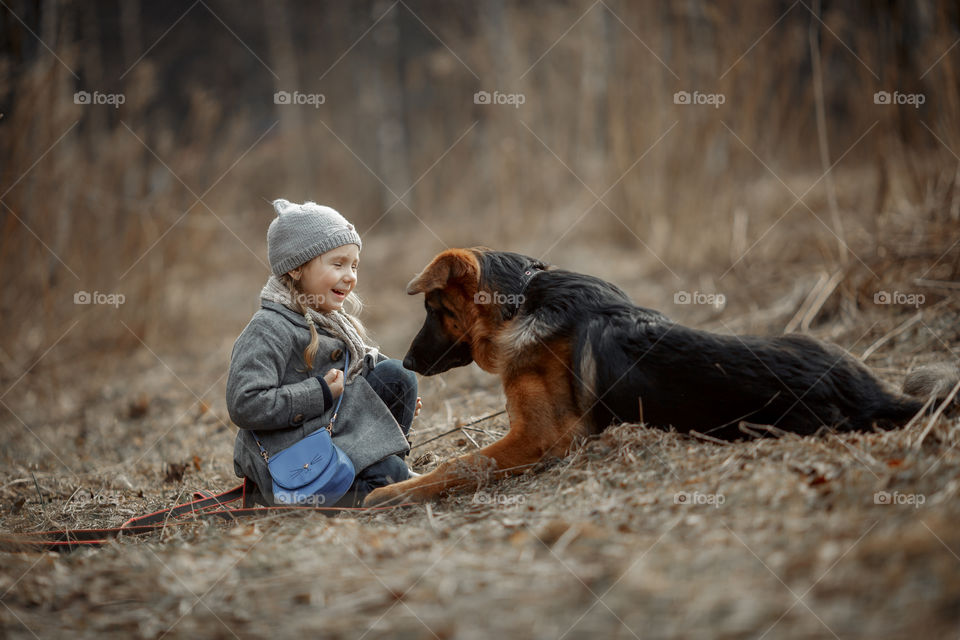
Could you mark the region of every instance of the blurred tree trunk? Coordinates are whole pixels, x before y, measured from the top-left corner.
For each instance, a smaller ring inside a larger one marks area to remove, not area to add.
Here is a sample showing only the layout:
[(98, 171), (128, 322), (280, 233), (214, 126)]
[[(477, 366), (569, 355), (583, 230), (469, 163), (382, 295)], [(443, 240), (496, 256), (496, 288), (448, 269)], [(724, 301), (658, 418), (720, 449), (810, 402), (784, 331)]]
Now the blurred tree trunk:
[(142, 49), (140, 28), (141, 24), (140, 3), (133, 1), (119, 2), (121, 33), (121, 44), (124, 68), (128, 69), (140, 57)]
[(587, 183), (599, 196), (606, 187), (599, 184), (604, 174), (607, 145), (605, 131), (608, 85), (612, 65), (611, 34), (611, 16), (604, 6), (594, 6), (584, 18), (580, 27), (583, 31), (583, 38), (586, 45), (582, 49), (582, 63), (580, 80), (579, 105), (576, 111), (577, 125), (577, 147), (578, 169)]
[[(135, 81), (139, 75), (132, 67), (143, 63), (138, 61), (143, 51), (141, 33), (141, 18), (140, 3), (135, 1), (119, 2), (119, 14), (123, 74), (133, 70), (134, 74), (124, 86), (124, 91), (132, 85), (142, 92), (143, 84)], [(134, 198), (141, 197), (147, 193), (147, 177), (149, 169), (149, 155), (140, 154), (137, 162), (132, 162), (122, 174), (124, 197)], [(147, 99), (141, 96), (128, 96), (124, 117), (133, 129), (137, 131), (138, 117)], [(141, 210), (137, 210), (141, 216), (145, 213)]]
[[(316, 199), (309, 193), (316, 183), (303, 116), (304, 106), (293, 104), (279, 104), (275, 104), (283, 150), (283, 160), (286, 166), (286, 189), (292, 189), (301, 195), (289, 194), (293, 198)], [(301, 90), (299, 68), (287, 12), (287, 3), (263, 0), (264, 25), (272, 64), (279, 78), (275, 80), (275, 91), (286, 91), (290, 93)]]
[[(508, 204), (509, 200), (516, 197), (515, 191), (518, 187), (512, 180), (513, 175), (508, 162), (504, 157), (502, 140), (495, 136), (493, 132), (509, 130), (497, 116), (502, 114), (503, 109), (490, 109), (488, 105), (479, 107), (475, 105), (474, 110), (482, 113), (476, 134), (480, 150), (479, 168), (481, 184), (490, 185), (493, 197), (496, 201), (496, 211), (490, 213), (497, 218), (498, 243), (506, 243), (512, 232), (513, 217)], [(514, 70), (509, 67), (508, 54), (509, 44), (506, 37), (506, 21), (503, 0), (487, 0), (481, 13), (483, 22), (481, 27), (484, 41), (489, 43), (490, 61), (492, 68), (492, 86), (481, 86), (477, 89), (490, 92), (507, 86), (508, 73)]]
[[(79, 184), (73, 180), (56, 180), (62, 169), (66, 173), (66, 167), (75, 166), (73, 162), (77, 154), (77, 145), (75, 136), (69, 136), (59, 143), (56, 158), (51, 158), (46, 168), (48, 174), (61, 185), (51, 193), (44, 193), (43, 198), (48, 200), (51, 220), (45, 221), (55, 234), (51, 241), (52, 253), (46, 256), (47, 281), (51, 288), (57, 284), (57, 279), (65, 274), (59, 256), (67, 256), (68, 243), (73, 237), (72, 221), (76, 218), (74, 207), (76, 203), (75, 193)], [(64, 112), (69, 110), (72, 99), (70, 72), (51, 56), (52, 74), (56, 79), (48, 85), (52, 93), (47, 118), (38, 119), (53, 130), (43, 132), (43, 136), (52, 142), (60, 136), (68, 117)], [(54, 0), (48, 0), (43, 6), (44, 18), (43, 26), (45, 42), (55, 51), (60, 50), (69, 66), (76, 66), (70, 48), (64, 47), (64, 41), (73, 33), (76, 10), (71, 6), (64, 7)], [(84, 51), (84, 66), (93, 65), (92, 78), (100, 79), (100, 65), (98, 33), (93, 25), (93, 45)], [(85, 23), (96, 22), (92, 7), (80, 8)], [(105, 116), (91, 118), (91, 128), (100, 127), (99, 131), (106, 131)], [(45, 304), (49, 308), (50, 301), (45, 299)], [(90, 28), (90, 24), (84, 24), (84, 29)], [(87, 108), (93, 113), (100, 110)], [(41, 179), (38, 184), (45, 185)]]
[[(403, 47), (411, 38), (400, 38), (401, 20), (404, 9), (398, 4), (385, 16), (372, 35), (376, 48), (376, 57), (371, 68), (371, 89), (374, 94), (375, 104), (379, 105), (380, 112), (376, 122), (376, 137), (378, 152), (378, 174), (393, 192), (383, 188), (381, 198), (384, 211), (396, 201), (394, 195), (403, 196), (392, 212), (400, 213), (408, 206), (419, 216), (415, 209), (413, 192), (403, 195), (411, 186), (414, 180), (409, 169), (409, 152), (404, 110), (403, 69), (406, 57)], [(388, 219), (397, 220), (397, 215), (390, 215)], [(376, 11), (379, 16), (381, 8), (378, 4)]]

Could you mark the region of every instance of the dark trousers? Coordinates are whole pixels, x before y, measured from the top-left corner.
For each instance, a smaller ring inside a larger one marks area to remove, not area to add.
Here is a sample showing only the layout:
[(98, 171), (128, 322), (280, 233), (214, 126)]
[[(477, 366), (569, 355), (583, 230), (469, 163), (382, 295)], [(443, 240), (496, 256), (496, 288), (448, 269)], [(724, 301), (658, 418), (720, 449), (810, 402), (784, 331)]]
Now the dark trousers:
[[(413, 422), (418, 390), (416, 374), (404, 368), (399, 360), (389, 359), (380, 363), (366, 375), (366, 380), (386, 405), (400, 426), (403, 433), (406, 437)], [(359, 472), (348, 492), (335, 506), (359, 506), (363, 500), (373, 489), (410, 478), (408, 467), (399, 455), (391, 455), (367, 467)]]
[(366, 380), (387, 406), (400, 426), (406, 437), (411, 427), (415, 412), (418, 389), (416, 374), (404, 368), (400, 360), (394, 359), (389, 359), (380, 363), (367, 374)]

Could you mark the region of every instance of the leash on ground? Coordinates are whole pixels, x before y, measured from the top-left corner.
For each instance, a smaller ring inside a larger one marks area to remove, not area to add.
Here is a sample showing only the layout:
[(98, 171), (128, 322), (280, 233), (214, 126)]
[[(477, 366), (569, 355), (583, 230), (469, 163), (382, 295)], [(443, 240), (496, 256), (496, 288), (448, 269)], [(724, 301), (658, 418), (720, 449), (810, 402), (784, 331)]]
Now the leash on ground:
[(429, 443), (480, 423), (500, 415), (506, 413), (506, 410), (502, 410), (477, 419), (464, 425), (460, 425), (450, 430), (424, 441), (410, 447), (411, 450), (425, 445)]
[[(199, 522), (209, 518), (235, 521), (240, 518), (271, 514), (304, 513), (308, 512), (321, 513), (331, 517), (342, 513), (355, 514), (382, 512), (410, 505), (409, 503), (380, 507), (342, 507), (296, 506), (250, 507), (253, 484), (246, 480), (241, 484), (217, 495), (200, 489), (193, 493), (193, 500), (151, 513), (131, 518), (116, 528), (69, 529), (9, 534), (0, 538), (0, 551), (16, 552), (31, 551), (49, 551), (64, 552), (86, 547), (97, 547), (122, 536), (132, 536), (148, 534)], [(241, 506), (229, 506), (236, 501), (241, 501)]]

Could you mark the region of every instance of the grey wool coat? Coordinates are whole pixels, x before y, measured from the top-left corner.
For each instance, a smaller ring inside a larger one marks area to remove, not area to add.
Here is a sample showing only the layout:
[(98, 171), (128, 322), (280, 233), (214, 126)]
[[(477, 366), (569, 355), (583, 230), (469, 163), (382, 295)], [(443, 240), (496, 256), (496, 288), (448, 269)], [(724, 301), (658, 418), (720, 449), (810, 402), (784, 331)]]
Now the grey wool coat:
[[(234, 466), (237, 477), (247, 477), (256, 483), (266, 503), (274, 504), (271, 478), (254, 436), (254, 431), (269, 455), (277, 453), (329, 423), (334, 407), (325, 408), (321, 383), (315, 376), (324, 374), (332, 368), (343, 369), (346, 346), (344, 342), (319, 330), (320, 340), (312, 369), (305, 371), (303, 353), (310, 340), (310, 333), (305, 317), (278, 303), (262, 299), (260, 308), (235, 342), (232, 351), (226, 391), (227, 408), (231, 419), (239, 428), (235, 443)], [(364, 378), (384, 357), (367, 354), (362, 372), (346, 385), (341, 406), (332, 433), (333, 442), (343, 450), (352, 461), (357, 472), (390, 455), (407, 451), (409, 446), (398, 424), (387, 407)]]

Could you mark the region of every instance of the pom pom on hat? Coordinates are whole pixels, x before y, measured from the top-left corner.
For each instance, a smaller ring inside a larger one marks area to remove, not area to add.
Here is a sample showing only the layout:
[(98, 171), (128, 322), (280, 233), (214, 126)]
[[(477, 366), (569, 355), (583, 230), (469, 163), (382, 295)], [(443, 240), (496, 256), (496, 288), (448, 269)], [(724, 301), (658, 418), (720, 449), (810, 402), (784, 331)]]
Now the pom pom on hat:
[(275, 199), (272, 203), (277, 214), (282, 215), (298, 207), (286, 199)]

